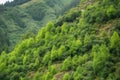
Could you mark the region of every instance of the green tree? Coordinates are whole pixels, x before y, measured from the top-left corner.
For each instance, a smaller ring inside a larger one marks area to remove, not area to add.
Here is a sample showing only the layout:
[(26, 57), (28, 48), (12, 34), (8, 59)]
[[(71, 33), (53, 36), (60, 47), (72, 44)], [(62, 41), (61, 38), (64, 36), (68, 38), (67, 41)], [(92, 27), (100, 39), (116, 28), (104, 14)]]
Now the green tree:
[(111, 48), (115, 48), (119, 46), (120, 42), (120, 38), (117, 32), (114, 32), (110, 39), (111, 47)]
[(34, 42), (34, 38), (31, 38), (27, 39), (26, 43), (27, 41), (27, 47), (29, 47), (33, 46)]
[(83, 67), (80, 66), (79, 65), (73, 75), (74, 80), (82, 80), (82, 79), (83, 75), (82, 77)]
[(4, 73), (5, 67), (6, 67), (6, 63), (4, 62), (0, 64), (0, 74)]
[(79, 49), (82, 45), (82, 43), (80, 39), (76, 40), (74, 40), (72, 41), (72, 45), (70, 47), (70, 52), (71, 54), (78, 53), (76, 52), (78, 48)]
[(67, 23), (64, 23), (61, 27), (61, 29), (63, 33), (67, 33), (68, 32), (68, 28)]
[(110, 5), (107, 10), (107, 16), (110, 18), (114, 18), (112, 17), (116, 16), (116, 12), (117, 12), (114, 6), (112, 5)]
[(48, 69), (51, 74), (54, 75), (57, 71), (56, 65), (51, 65), (53, 66), (48, 65), (50, 66)]
[(15, 62), (16, 58), (16, 56), (11, 54), (8, 59), (9, 59), (8, 62), (9, 63), (11, 63)]
[(58, 57), (61, 58), (64, 54), (66, 50), (65, 46), (63, 45), (62, 44), (58, 50)]
[(41, 76), (40, 72), (36, 72), (33, 78), (33, 80), (40, 80), (40, 76)]
[(64, 61), (62, 65), (62, 70), (67, 70), (71, 69), (72, 63), (71, 65), (72, 60), (71, 62), (71, 57), (69, 57), (71, 56), (67, 57)]
[(84, 38), (84, 42), (85, 50), (90, 50), (92, 46), (92, 42), (91, 37), (90, 35), (86, 34)]
[(39, 58), (36, 58), (35, 61), (34, 66), (37, 67), (41, 64), (40, 63)]
[(83, 58), (85, 64), (89, 59), (89, 55), (86, 53), (82, 56)]
[(70, 74), (69, 73), (65, 73), (62, 80), (70, 80)]
[(46, 26), (46, 31), (50, 31), (49, 32), (53, 30), (54, 26), (55, 25), (51, 22), (49, 22)]
[(23, 65), (26, 65), (27, 63), (27, 56), (24, 56), (23, 59)]
[(84, 45), (90, 45), (91, 41), (90, 35), (86, 34), (84, 38)]
[(107, 45), (100, 45), (102, 46), (96, 45), (92, 47), (94, 48), (92, 50), (93, 56), (93, 68), (95, 73), (99, 72), (101, 68), (102, 69), (105, 65), (105, 64), (108, 60), (110, 56), (109, 51), (109, 49), (105, 46)]
[(36, 37), (36, 41), (39, 42), (41, 41), (41, 39), (45, 38), (45, 31), (46, 33), (45, 28), (41, 28)]
[(53, 77), (52, 80), (57, 80), (56, 77)]
[(79, 65), (78, 57), (79, 58), (76, 54), (72, 59), (72, 64), (73, 68), (77, 68), (75, 67)]
[(47, 52), (44, 56), (42, 62), (46, 65), (47, 65), (51, 58), (50, 56), (50, 52)]
[(79, 56), (78, 59), (78, 61), (80, 65), (84, 63), (84, 58), (81, 56)]
[(111, 51), (115, 54), (120, 55), (119, 52), (120, 54), (120, 37), (118, 33), (116, 32), (114, 32), (110, 39), (110, 43)]
[(55, 45), (52, 47), (51, 54), (51, 60), (55, 60), (58, 56), (57, 51), (57, 49)]
[(44, 79), (42, 80), (51, 80), (52, 78), (52, 74), (49, 72), (48, 72), (44, 75)]

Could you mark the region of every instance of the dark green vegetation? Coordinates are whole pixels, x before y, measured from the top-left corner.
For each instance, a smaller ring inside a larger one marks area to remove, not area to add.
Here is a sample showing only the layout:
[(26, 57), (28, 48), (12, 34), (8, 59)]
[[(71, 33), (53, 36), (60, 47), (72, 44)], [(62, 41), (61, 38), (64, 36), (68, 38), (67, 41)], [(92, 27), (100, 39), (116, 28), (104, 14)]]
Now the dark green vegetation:
[(9, 2), (9, 1), (4, 4), (4, 6), (10, 6), (8, 7), (12, 6), (16, 6), (22, 4), (26, 2), (30, 1), (32, 0), (15, 0), (11, 2)]
[(45, 25), (48, 21), (52, 21), (54, 20), (72, 7), (76, 6), (76, 4), (79, 4), (79, 0), (73, 0), (75, 1), (69, 0), (37, 0), (14, 0), (14, 2), (8, 2), (4, 5), (0, 5), (0, 38), (0, 53), (3, 50), (10, 51), (14, 46), (17, 43), (22, 39), (25, 39), (32, 36), (37, 33), (40, 28), (40, 27), (45, 26)]
[(16, 46), (12, 52), (8, 53), (7, 53), (3, 51), (0, 56), (0, 79), (3, 80), (120, 80), (120, 13), (120, 1), (118, 0), (82, 0), (79, 5), (79, 6), (72, 9), (56, 21), (55, 23), (49, 22), (45, 27), (41, 28), (37, 35), (24, 40)]

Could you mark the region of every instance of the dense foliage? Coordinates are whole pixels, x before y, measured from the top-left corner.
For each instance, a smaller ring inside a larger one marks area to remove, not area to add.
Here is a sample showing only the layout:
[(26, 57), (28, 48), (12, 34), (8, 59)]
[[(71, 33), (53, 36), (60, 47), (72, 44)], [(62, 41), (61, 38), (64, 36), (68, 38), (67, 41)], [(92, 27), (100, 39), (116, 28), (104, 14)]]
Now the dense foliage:
[[(0, 56), (0, 79), (3, 80), (120, 80), (120, 24), (119, 7), (118, 9), (120, 3), (119, 0), (114, 0), (116, 1), (110, 0), (86, 0), (81, 2), (79, 6), (74, 8), (64, 15), (54, 23), (50, 22), (44, 27), (40, 29), (40, 30), (36, 36), (28, 38), (23, 40), (18, 44), (16, 46), (13, 51), (12, 50), (9, 54), (4, 51), (3, 51)], [(103, 6), (105, 11), (109, 12), (105, 14), (102, 14), (103, 16), (100, 16), (96, 13), (104, 13), (101, 8), (103, 8)], [(112, 6), (116, 6), (114, 10), (109, 10), (108, 8)], [(105, 15), (106, 19), (106, 20), (102, 19), (104, 18)], [(111, 5), (108, 5), (108, 1), (109, 3)], [(99, 18), (103, 20), (96, 19)]]
[[(16, 44), (20, 41), (22, 40), (20, 39), (25, 39), (35, 35), (38, 31), (41, 28), (39, 27), (45, 26), (45, 25), (48, 21), (52, 21), (56, 19), (59, 15), (61, 15), (66, 11), (70, 9), (70, 8), (74, 6), (72, 5), (71, 4), (79, 4), (78, 1), (79, 0), (75, 0), (74, 3), (72, 0), (68, 0), (67, 2), (63, 0), (43, 0), (45, 1), (39, 0), (15, 0), (12, 2), (7, 2), (3, 5), (0, 5), (0, 37), (4, 37), (0, 39), (0, 53), (3, 50), (10, 51), (15, 45)], [(62, 9), (66, 9), (65, 11)], [(77, 5), (73, 5), (75, 6)], [(68, 6), (70, 7), (67, 7)]]
[(29, 1), (32, 1), (30, 0), (12, 0), (14, 1), (10, 2), (9, 1), (4, 4), (4, 6), (13, 6), (11, 7), (15, 6), (20, 5)]

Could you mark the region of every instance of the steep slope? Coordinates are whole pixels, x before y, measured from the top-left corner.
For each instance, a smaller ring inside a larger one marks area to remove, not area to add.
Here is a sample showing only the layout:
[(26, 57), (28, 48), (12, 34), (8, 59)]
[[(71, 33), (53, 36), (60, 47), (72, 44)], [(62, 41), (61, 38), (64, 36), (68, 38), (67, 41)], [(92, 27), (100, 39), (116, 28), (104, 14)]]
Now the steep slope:
[(119, 80), (120, 78), (119, 73), (120, 75), (120, 16), (120, 12), (119, 7), (120, 9), (120, 4), (119, 0), (114, 0), (116, 1), (110, 0), (84, 0), (86, 1), (81, 1), (79, 5), (75, 8), (74, 8), (64, 15), (54, 23), (49, 22), (46, 26), (46, 27), (41, 28), (37, 35), (24, 40), (16, 46), (14, 50), (8, 54), (6, 52), (2, 52), (0, 56), (0, 79), (5, 80)]
[[(4, 36), (5, 38), (4, 41), (0, 39), (0, 42), (3, 44), (0, 44), (0, 49), (1, 47), (0, 53), (3, 49), (4, 51), (8, 45), (9, 46), (9, 50), (14, 47), (14, 45), (23, 39), (27, 38), (31, 36), (32, 36), (37, 33), (40, 28), (41, 27), (45, 25), (48, 21), (50, 21), (54, 20), (72, 7), (75, 6), (70, 4), (77, 4), (78, 0), (75, 0), (74, 3), (73, 2), (72, 0), (66, 0), (68, 1), (60, 0), (28, 0), (19, 0), (21, 1), (15, 0), (15, 1), (10, 3), (8, 1), (5, 5), (1, 5), (0, 8), (1, 12), (0, 10), (0, 30), (2, 30), (5, 34), (5, 36), (3, 35), (0, 37)], [(5, 45), (5, 47), (1, 46), (4, 45)], [(0, 33), (2, 34), (4, 33)], [(5, 41), (7, 42), (4, 42)]]

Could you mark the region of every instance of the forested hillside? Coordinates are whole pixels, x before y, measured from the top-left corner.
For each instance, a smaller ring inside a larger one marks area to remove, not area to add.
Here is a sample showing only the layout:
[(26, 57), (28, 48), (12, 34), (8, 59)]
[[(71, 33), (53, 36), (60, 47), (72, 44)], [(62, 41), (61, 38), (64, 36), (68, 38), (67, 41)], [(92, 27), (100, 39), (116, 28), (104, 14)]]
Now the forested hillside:
[(0, 5), (0, 37), (4, 37), (2, 38), (0, 38), (0, 53), (3, 50), (10, 51), (17, 43), (23, 39), (33, 36), (37, 33), (40, 28), (41, 27), (45, 26), (45, 25), (48, 21), (52, 21), (59, 17), (59, 16), (63, 14), (71, 8), (79, 4), (79, 0), (73, 0), (75, 1), (69, 0), (37, 0), (15, 0), (12, 2), (7, 2), (3, 5)]
[[(0, 80), (120, 80), (120, 13), (120, 1), (118, 0), (81, 0), (78, 6), (73, 8), (66, 13), (54, 22), (48, 22), (45, 27), (42, 27), (36, 35), (23, 40), (19, 43), (16, 46), (12, 51), (8, 53), (4, 51), (1, 53), (0, 58)], [(28, 7), (26, 3), (20, 7), (26, 7), (28, 11), (29, 10), (31, 6)]]

